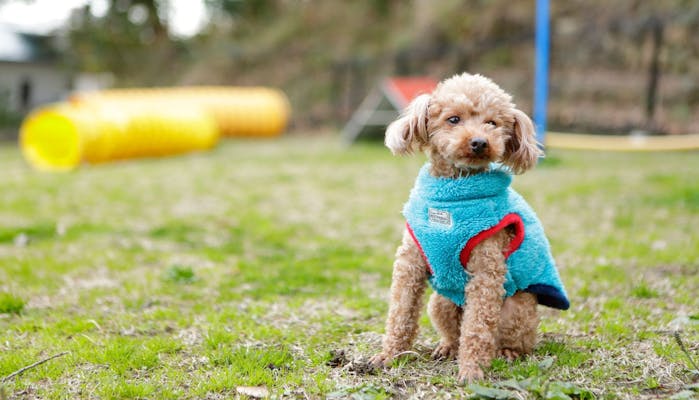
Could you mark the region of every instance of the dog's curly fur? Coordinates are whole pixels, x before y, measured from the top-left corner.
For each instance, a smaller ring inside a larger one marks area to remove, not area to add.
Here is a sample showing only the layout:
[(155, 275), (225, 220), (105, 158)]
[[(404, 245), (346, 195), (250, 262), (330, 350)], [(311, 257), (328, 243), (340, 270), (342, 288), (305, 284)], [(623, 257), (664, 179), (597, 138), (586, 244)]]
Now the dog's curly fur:
[[(432, 93), (419, 96), (413, 100), (400, 117), (387, 128), (385, 143), (394, 154), (401, 155), (423, 150), (430, 158), (432, 176), (452, 178), (484, 172), (491, 162), (500, 162), (510, 167), (514, 173), (522, 173), (535, 165), (541, 152), (535, 140), (533, 124), (527, 115), (515, 107), (510, 96), (487, 77), (463, 73), (441, 82)], [(503, 253), (512, 236), (507, 230), (503, 230), (476, 246), (466, 267), (471, 278), (465, 288), (467, 303), (462, 308), (437, 293), (432, 294), (428, 306), (428, 315), (442, 339), (432, 354), (435, 359), (458, 358), (459, 382), (470, 382), (484, 378), (483, 368), (489, 367), (493, 358), (500, 355), (510, 360), (530, 353), (535, 343), (538, 321), (536, 296), (530, 293), (518, 292), (503, 301), (506, 263)], [(382, 351), (369, 361), (374, 365), (388, 365), (394, 356), (409, 349), (417, 336), (423, 296), (427, 283), (426, 262), (407, 229), (397, 251), (393, 271), (389, 311)]]

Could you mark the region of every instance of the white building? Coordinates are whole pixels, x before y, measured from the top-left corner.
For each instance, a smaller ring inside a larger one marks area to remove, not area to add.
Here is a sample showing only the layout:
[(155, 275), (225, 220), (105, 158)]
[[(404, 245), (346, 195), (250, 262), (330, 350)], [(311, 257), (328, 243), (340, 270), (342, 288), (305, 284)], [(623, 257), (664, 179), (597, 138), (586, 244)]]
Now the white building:
[(14, 113), (25, 113), (38, 105), (58, 101), (65, 97), (69, 90), (70, 84), (70, 77), (61, 67), (58, 54), (52, 46), (50, 37), (19, 32), (7, 26), (0, 24), (0, 108)]

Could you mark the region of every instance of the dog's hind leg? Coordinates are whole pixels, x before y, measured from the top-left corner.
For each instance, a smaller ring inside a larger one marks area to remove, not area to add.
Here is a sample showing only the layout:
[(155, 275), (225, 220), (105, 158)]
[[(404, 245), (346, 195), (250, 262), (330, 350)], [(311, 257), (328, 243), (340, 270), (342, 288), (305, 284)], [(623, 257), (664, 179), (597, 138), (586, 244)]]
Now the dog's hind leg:
[(405, 230), (402, 243), (397, 251), (393, 269), (392, 283), (390, 293), (391, 298), (385, 333), (383, 340), (382, 351), (371, 359), (370, 363), (375, 366), (388, 365), (396, 355), (409, 349), (417, 336), (419, 324), (419, 318), (423, 305), (423, 297), (427, 283), (427, 276), (426, 263), (410, 234)]
[(428, 305), (428, 313), (433, 325), (440, 335), (440, 342), (432, 354), (433, 359), (451, 359), (455, 357), (458, 351), (460, 332), (460, 328), (463, 310), (450, 300), (436, 293), (432, 293)]
[(539, 320), (537, 313), (537, 300), (535, 295), (527, 292), (517, 292), (513, 296), (506, 299), (503, 305), (500, 322), (498, 330), (498, 345), (500, 355), (509, 360), (513, 360), (521, 356), (526, 355), (531, 353), (536, 342), (537, 328)]

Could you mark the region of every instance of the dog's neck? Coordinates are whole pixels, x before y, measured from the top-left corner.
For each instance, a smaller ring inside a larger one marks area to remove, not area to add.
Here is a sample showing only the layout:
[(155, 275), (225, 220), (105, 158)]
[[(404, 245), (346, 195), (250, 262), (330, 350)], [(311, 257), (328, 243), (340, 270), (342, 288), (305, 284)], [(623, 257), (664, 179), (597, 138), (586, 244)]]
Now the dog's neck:
[(430, 172), (432, 176), (450, 178), (458, 178), (471, 176), (488, 171), (485, 166), (481, 167), (458, 167), (442, 158), (431, 157), (430, 164), (431, 162), (431, 167)]

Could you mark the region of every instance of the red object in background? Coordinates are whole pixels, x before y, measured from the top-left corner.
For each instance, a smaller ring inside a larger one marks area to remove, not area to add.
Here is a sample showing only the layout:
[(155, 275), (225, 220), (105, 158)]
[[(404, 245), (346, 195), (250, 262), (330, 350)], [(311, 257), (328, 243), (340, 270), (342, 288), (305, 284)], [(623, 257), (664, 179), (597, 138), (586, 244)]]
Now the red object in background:
[(431, 93), (437, 85), (438, 81), (428, 77), (394, 77), (386, 78), (371, 91), (359, 106), (345, 126), (342, 133), (343, 138), (346, 143), (353, 143), (359, 136), (368, 135), (378, 136), (378, 131), (382, 134), (386, 127), (399, 116), (400, 112), (417, 96)]
[(428, 77), (395, 77), (393, 78), (388, 78), (384, 81), (383, 86), (384, 92), (394, 106), (399, 110), (404, 108), (416, 97), (422, 94), (428, 94), (432, 92), (437, 85), (438, 81)]

